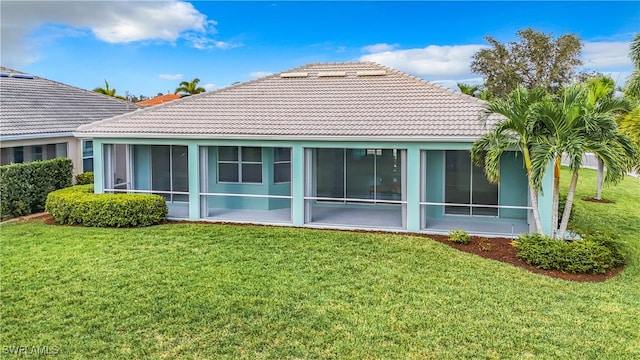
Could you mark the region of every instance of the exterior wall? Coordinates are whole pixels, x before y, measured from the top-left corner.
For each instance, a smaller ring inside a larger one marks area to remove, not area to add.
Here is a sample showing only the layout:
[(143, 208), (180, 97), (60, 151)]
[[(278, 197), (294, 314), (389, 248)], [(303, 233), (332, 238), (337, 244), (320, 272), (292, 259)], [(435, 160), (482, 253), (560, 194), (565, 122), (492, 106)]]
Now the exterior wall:
[[(2, 165), (12, 162), (12, 148), (17, 147), (25, 147), (24, 156), (24, 162), (32, 161), (32, 146), (43, 146), (44, 149), (49, 144), (64, 144), (66, 152), (66, 157), (70, 158), (74, 166), (74, 174), (82, 172), (82, 140), (71, 136), (67, 137), (49, 137), (15, 140), (1, 141)], [(60, 149), (57, 149), (54, 157), (51, 151), (45, 156), (45, 150), (43, 149), (43, 159), (47, 159), (57, 157), (61, 157)]]
[[(152, 139), (136, 139), (128, 138), (118, 139), (94, 138), (95, 188), (97, 193), (104, 192), (104, 167), (103, 144), (185, 145), (189, 148), (189, 204), (188, 219), (193, 220), (201, 220), (200, 196), (201, 170), (200, 153), (201, 146), (234, 146), (291, 147), (291, 200), (286, 202), (291, 204), (291, 226), (308, 226), (305, 216), (305, 186), (309, 174), (305, 162), (310, 161), (304, 149), (317, 148), (361, 148), (378, 149), (382, 148), (406, 150), (406, 204), (403, 210), (404, 223), (401, 231), (418, 232), (425, 231), (422, 225), (423, 214), (420, 195), (424, 190), (426, 201), (442, 202), (443, 198), (442, 190), (435, 191), (443, 188), (443, 158), (444, 150), (470, 150), (470, 143), (359, 142), (282, 141), (220, 140)], [(521, 157), (507, 156), (501, 165), (503, 169), (502, 187), (499, 193), (500, 205), (527, 206), (526, 187), (526, 176), (522, 170)], [(285, 191), (272, 183), (272, 166), (264, 166), (270, 159), (270, 155), (263, 151), (263, 184), (256, 185), (238, 184), (216, 184), (214, 179), (209, 179), (209, 185), (217, 191), (242, 193), (247, 190), (247, 186), (252, 186), (252, 193), (277, 194)], [(501, 209), (500, 218), (487, 218), (482, 220), (489, 224), (502, 221), (518, 221), (526, 224), (528, 217), (522, 215), (522, 211)], [(282, 205), (280, 201), (266, 201), (255, 205), (266, 209), (273, 209)], [(427, 171), (440, 174), (438, 176), (428, 177), (425, 185), (420, 163), (427, 165)], [(541, 209), (545, 208), (545, 217), (550, 210), (550, 202), (545, 197), (541, 201)], [(213, 156), (209, 157), (209, 167), (216, 166)], [(140, 179), (140, 187), (145, 179)]]

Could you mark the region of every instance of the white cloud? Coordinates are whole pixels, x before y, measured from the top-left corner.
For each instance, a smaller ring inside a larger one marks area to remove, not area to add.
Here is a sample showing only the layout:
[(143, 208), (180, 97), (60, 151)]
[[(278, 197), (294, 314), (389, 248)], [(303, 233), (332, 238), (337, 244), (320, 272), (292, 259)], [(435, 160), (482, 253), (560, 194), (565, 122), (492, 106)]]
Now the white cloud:
[(182, 80), (183, 78), (183, 74), (160, 74), (159, 77), (160, 78), (162, 79), (175, 81), (176, 80)]
[(587, 68), (603, 69), (620, 68), (629, 68), (633, 66), (631, 61), (628, 56), (630, 47), (630, 41), (625, 42), (618, 41), (614, 42), (584, 42), (582, 54), (583, 66)]
[[(47, 1), (40, 2), (24, 1), (11, 1), (3, 2), (1, 15), (2, 31), (2, 47), (3, 63), (9, 66), (24, 66), (37, 60), (39, 56), (37, 50), (40, 45), (58, 37), (69, 36), (69, 32), (75, 32), (74, 36), (85, 36), (92, 34), (99, 40), (109, 43), (123, 43), (147, 41), (157, 41), (173, 43), (182, 38), (195, 48), (218, 48), (223, 49), (238, 46), (210, 38), (216, 33), (215, 27), (216, 22), (209, 19), (188, 2), (175, 0), (169, 1)], [(45, 27), (48, 31), (40, 31)]]
[(418, 76), (428, 78), (432, 80), (441, 79), (450, 79), (453, 77), (469, 77), (471, 74), (470, 66), (474, 53), (487, 46), (481, 45), (464, 45), (442, 46), (431, 45), (424, 48), (402, 50), (386, 51), (360, 56), (360, 61), (372, 61)]
[(393, 44), (379, 43), (377, 44), (376, 44), (365, 46), (362, 49), (363, 52), (374, 53), (384, 52), (391, 51), (397, 48), (399, 44)]
[(255, 72), (250, 72), (249, 75), (252, 78), (259, 78), (271, 75), (273, 74), (273, 72), (261, 71), (253, 71)]
[(217, 85), (209, 83), (202, 86), (202, 87), (206, 89), (207, 92), (215, 90), (219, 88)]

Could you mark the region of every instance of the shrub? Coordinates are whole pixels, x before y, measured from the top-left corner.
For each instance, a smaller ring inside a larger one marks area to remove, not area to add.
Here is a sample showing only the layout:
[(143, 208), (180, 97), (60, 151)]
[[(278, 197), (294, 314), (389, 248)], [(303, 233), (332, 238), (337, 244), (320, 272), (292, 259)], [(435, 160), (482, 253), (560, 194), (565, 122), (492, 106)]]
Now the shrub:
[[(567, 194), (561, 194), (559, 195), (558, 204), (558, 219), (562, 219), (562, 215), (563, 216), (567, 198)], [(574, 199), (569, 216), (569, 220), (572, 221), (576, 206), (577, 206), (577, 202), (575, 196)]]
[(514, 245), (518, 251), (517, 256), (527, 263), (542, 269), (550, 269), (566, 271), (577, 273), (603, 273), (607, 270), (624, 264), (624, 258), (615, 240), (606, 236), (596, 237), (588, 236), (580, 240), (568, 241), (554, 239), (538, 234), (526, 234), (519, 237), (514, 241)]
[(462, 230), (450, 230), (448, 234), (449, 238), (450, 241), (461, 244), (468, 244), (470, 241), (470, 236), (466, 231)]
[(92, 227), (136, 227), (157, 224), (166, 219), (168, 210), (164, 198), (158, 195), (146, 194), (93, 194), (93, 184), (76, 186), (51, 192), (47, 198), (46, 209), (59, 224), (81, 224)]
[(94, 176), (93, 172), (83, 172), (85, 173), (77, 174), (76, 177), (76, 185), (80, 185), (93, 184), (94, 182)]
[(26, 215), (44, 210), (47, 194), (51, 191), (71, 186), (73, 164), (69, 158), (57, 158), (44, 161), (38, 161), (0, 166), (0, 192), (1, 214), (3, 218), (11, 216), (21, 216)]

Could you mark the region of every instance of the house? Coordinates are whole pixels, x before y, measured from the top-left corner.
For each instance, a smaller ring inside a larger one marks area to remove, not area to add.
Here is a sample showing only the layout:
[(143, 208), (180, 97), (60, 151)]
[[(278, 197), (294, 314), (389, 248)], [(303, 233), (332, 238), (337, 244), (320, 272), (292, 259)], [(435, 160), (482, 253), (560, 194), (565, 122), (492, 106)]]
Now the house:
[[(527, 181), (521, 158), (514, 150), (501, 160), (501, 184), (490, 184), (481, 169), (472, 164), (469, 153), (472, 143), (488, 130), (478, 118), (484, 103), (479, 100), (374, 63), (352, 63), (312, 64), (212, 92), (192, 96), (79, 127), (75, 135), (93, 139), (95, 159), (95, 192), (128, 192), (161, 194), (167, 199), (170, 218), (288, 225), (311, 227), (442, 233), (452, 229), (462, 229), (478, 235), (511, 236), (532, 230)], [(540, 202), (543, 212), (545, 231), (550, 232), (550, 198), (543, 196)], [(494, 123), (500, 117), (490, 116), (489, 122)], [(544, 186), (552, 186), (549, 177)]]
[(152, 106), (157, 105), (178, 99), (179, 99), (183, 96), (182, 95), (176, 94), (163, 94), (165, 95), (160, 95), (153, 98), (140, 101), (137, 102), (136, 105), (141, 106)]
[(128, 102), (3, 67), (0, 70), (0, 164), (18, 163), (62, 157), (68, 157), (73, 161), (75, 173), (93, 171), (93, 147), (91, 139), (74, 137), (73, 132), (78, 126), (133, 111), (139, 107)]

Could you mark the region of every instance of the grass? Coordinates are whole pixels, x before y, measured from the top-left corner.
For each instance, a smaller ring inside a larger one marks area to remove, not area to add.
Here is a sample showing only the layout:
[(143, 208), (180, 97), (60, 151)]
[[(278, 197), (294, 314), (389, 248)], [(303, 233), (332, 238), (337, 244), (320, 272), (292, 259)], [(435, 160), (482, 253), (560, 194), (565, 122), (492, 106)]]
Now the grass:
[[(639, 210), (640, 179), (626, 179), (621, 185), (604, 190), (604, 197), (616, 201), (615, 205), (578, 201), (575, 226), (598, 226), (619, 233), (629, 253), (628, 266), (620, 275), (603, 283), (575, 283), (534, 274), (519, 268), (467, 254), (428, 239), (406, 235), (370, 234), (253, 226), (177, 224), (135, 229), (106, 229), (52, 226), (36, 221), (1, 225), (0, 255), (2, 263), (0, 325), (3, 356), (11, 346), (57, 346), (60, 358), (259, 358), (304, 358), (499, 359), (506, 358), (567, 359), (640, 359), (640, 265)], [(592, 196), (596, 172), (583, 170), (577, 198)]]

